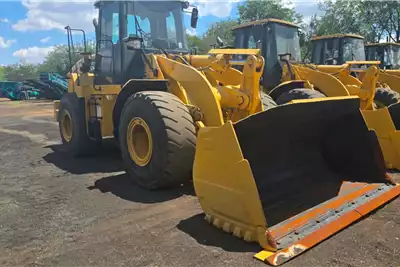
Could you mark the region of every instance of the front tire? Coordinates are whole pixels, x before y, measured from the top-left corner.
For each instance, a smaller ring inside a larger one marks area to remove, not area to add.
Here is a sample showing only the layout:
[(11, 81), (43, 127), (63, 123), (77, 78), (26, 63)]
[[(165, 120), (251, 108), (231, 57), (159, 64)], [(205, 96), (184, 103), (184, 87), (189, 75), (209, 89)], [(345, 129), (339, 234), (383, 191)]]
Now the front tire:
[(268, 110), (277, 106), (277, 103), (273, 100), (271, 96), (266, 93), (261, 91), (260, 93), (261, 95), (261, 100), (264, 110), (264, 111)]
[(321, 98), (325, 98), (326, 96), (320, 92), (315, 90), (303, 88), (299, 89), (293, 89), (289, 91), (284, 93), (280, 96), (279, 95), (278, 99), (275, 101), (280, 105), (288, 103), (293, 100), (300, 99), (310, 99)]
[(378, 108), (387, 107), (391, 105), (399, 102), (400, 98), (400, 94), (393, 90), (386, 88), (377, 88), (375, 94), (374, 101), (377, 107)]
[(196, 129), (192, 118), (187, 108), (176, 96), (165, 92), (144, 91), (132, 95), (127, 101), (121, 114), (119, 130), (119, 143), (125, 168), (127, 172), (134, 180), (141, 187), (152, 190), (170, 186), (190, 180), (194, 160), (196, 141)]

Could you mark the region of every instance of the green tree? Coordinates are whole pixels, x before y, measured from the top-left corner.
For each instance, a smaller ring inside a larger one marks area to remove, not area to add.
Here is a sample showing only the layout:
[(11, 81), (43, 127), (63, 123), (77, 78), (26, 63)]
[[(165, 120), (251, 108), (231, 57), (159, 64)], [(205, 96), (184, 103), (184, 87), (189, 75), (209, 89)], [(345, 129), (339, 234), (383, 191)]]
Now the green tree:
[(37, 65), (31, 64), (24, 64), (20, 63), (18, 64), (9, 65), (4, 67), (3, 68), (4, 74), (4, 78), (9, 81), (21, 81), (29, 79), (36, 79), (38, 76), (38, 69)]
[(302, 16), (296, 12), (293, 8), (286, 7), (282, 5), (281, 1), (275, 0), (268, 0), (270, 1), (262, 0), (248, 0), (242, 4), (238, 5), (239, 19), (240, 23), (243, 23), (258, 20), (270, 18), (274, 18), (288, 21), (296, 23), (302, 23)]
[(341, 33), (350, 33), (362, 35), (369, 42), (378, 42), (383, 38), (388, 37), (389, 41), (396, 42), (400, 42), (400, 1), (369, 1), (365, 0), (359, 1), (337, 0), (338, 1), (325, 0), (320, 6), (320, 10), (324, 11), (324, 15), (320, 18), (316, 20), (316, 29), (315, 33), (318, 35), (323, 35)]
[(202, 38), (194, 35), (188, 35), (188, 45), (190, 49), (197, 49), (198, 51), (198, 53), (203, 53), (208, 51), (209, 49), (208, 45), (206, 44)]
[(238, 25), (238, 20), (231, 18), (211, 24), (206, 32), (202, 38), (205, 45), (209, 48), (211, 48), (211, 46), (216, 44), (217, 37), (219, 37), (223, 40), (225, 45), (233, 45), (234, 41), (234, 37), (232, 29), (234, 26)]
[(388, 38), (390, 42), (400, 42), (400, 1), (365, 1), (365, 0), (360, 3), (360, 9), (362, 13), (367, 14), (363, 18), (364, 25), (361, 30), (364, 34), (367, 39), (377, 42), (384, 37)]
[[(47, 54), (43, 63), (39, 67), (39, 71), (44, 72), (56, 72), (61, 74), (65, 74), (70, 71), (71, 66), (73, 66), (81, 57), (80, 52), (84, 51), (84, 45), (75, 45), (74, 50), (69, 53), (69, 49), (67, 45), (57, 45), (51, 52)], [(87, 52), (95, 53), (95, 48), (93, 44), (87, 43)], [(71, 60), (69, 59), (71, 54)]]
[(4, 68), (0, 66), (0, 81), (4, 80), (5, 78), (4, 72)]
[(328, 0), (320, 4), (320, 10), (324, 11), (324, 15), (319, 19), (315, 21), (317, 25), (316, 30), (316, 35), (323, 35), (341, 33), (350, 33), (359, 34), (361, 30), (363, 21), (362, 17), (366, 15), (361, 13), (361, 7), (360, 9), (361, 2), (353, 1), (348, 1), (340, 0), (334, 1)]

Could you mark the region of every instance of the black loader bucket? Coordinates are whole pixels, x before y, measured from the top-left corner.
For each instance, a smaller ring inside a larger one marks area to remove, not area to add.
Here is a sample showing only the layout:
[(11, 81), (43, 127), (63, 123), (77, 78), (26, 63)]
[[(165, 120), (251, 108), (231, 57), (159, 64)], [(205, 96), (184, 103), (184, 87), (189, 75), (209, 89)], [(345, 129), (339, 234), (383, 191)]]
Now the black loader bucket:
[(254, 256), (273, 265), (279, 265), (313, 246), (337, 232), (371, 211), (397, 196), (400, 192), (400, 187), (395, 185), (387, 175), (382, 154), (375, 132), (368, 130), (359, 108), (359, 99), (355, 97), (344, 97), (315, 100), (301, 100), (294, 103), (281, 106), (259, 113), (233, 124), (229, 122), (220, 127), (205, 127), (199, 131), (194, 169), (194, 182), (195, 190), (207, 220), (215, 226), (246, 240), (258, 242), (264, 250)]

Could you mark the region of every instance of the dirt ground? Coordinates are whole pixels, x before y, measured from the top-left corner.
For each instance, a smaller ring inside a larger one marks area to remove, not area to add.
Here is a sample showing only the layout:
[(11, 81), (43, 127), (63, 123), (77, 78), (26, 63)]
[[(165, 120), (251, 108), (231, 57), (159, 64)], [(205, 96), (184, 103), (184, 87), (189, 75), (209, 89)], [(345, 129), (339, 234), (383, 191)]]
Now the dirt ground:
[[(251, 257), (260, 250), (257, 245), (250, 245), (241, 240), (219, 231), (206, 223), (191, 185), (183, 186), (173, 190), (154, 192), (144, 191), (133, 184), (122, 169), (118, 150), (112, 142), (106, 143), (99, 156), (77, 160), (70, 158), (61, 151), (57, 125), (53, 120), (52, 102), (15, 102), (0, 100), (0, 266), (84, 266), (109, 267), (126, 266), (241, 266), (267, 266)], [(400, 200), (396, 199), (370, 216), (346, 229), (284, 265), (288, 267), (300, 266), (387, 267), (400, 267)], [(394, 174), (396, 180), (400, 182), (399, 175)]]

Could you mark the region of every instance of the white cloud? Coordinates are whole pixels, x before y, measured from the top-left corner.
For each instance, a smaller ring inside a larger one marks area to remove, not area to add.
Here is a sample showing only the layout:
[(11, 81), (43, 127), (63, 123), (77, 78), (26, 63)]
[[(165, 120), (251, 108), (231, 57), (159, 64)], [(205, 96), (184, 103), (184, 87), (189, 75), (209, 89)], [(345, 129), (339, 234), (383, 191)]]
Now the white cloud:
[(46, 55), (54, 49), (54, 47), (53, 46), (47, 47), (41, 47), (33, 46), (35, 47), (30, 47), (23, 49), (21, 49), (16, 51), (12, 54), (14, 57), (18, 57), (20, 60), (31, 63), (41, 63), (44, 59)]
[(50, 41), (51, 39), (51, 37), (47, 37), (40, 39), (41, 44), (42, 43), (46, 43)]
[(233, 8), (238, 2), (242, 2), (244, 0), (227, 0), (223, 1), (207, 0), (198, 0), (193, 3), (193, 5), (198, 7), (199, 11), (199, 16), (208, 16), (210, 15), (215, 16), (220, 18), (229, 17), (231, 12)]
[(65, 1), (27, 0), (23, 0), (22, 3), (24, 7), (28, 10), (24, 19), (18, 21), (12, 25), (12, 29), (19, 31), (42, 30), (49, 30), (56, 29), (64, 31), (64, 27), (68, 25), (74, 28), (79, 28), (83, 29), (87, 32), (92, 32), (94, 31), (92, 23), (93, 18), (97, 17), (97, 12), (94, 7), (94, 0), (73, 0)]
[(196, 29), (191, 28), (187, 28), (186, 30), (186, 34), (194, 36), (195, 35), (197, 35), (197, 33)]
[(9, 48), (12, 44), (16, 42), (16, 40), (12, 39), (14, 40), (6, 40), (4, 37), (0, 36), (0, 48)]
[(10, 21), (6, 18), (0, 18), (0, 23), (7, 23)]

